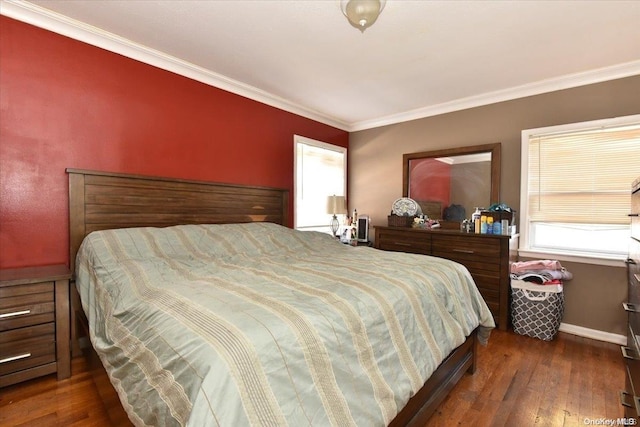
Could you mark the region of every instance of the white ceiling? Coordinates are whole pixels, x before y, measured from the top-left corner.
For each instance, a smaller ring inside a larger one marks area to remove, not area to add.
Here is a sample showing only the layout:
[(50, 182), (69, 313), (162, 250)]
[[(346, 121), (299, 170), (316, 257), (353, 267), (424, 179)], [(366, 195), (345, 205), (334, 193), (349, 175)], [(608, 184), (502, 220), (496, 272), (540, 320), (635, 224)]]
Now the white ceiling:
[(0, 13), (78, 39), (284, 109), (350, 131), (365, 129), (514, 98), (628, 76), (640, 74), (640, 1), (477, 1), (389, 0), (377, 22), (363, 33), (349, 25), (341, 11), (339, 0), (71, 0), (0, 0)]

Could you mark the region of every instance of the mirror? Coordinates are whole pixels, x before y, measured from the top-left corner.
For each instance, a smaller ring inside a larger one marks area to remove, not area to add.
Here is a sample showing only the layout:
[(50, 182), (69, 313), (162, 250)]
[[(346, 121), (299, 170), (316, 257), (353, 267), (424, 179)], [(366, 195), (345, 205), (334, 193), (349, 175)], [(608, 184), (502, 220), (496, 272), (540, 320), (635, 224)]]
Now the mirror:
[(431, 218), (458, 222), (465, 218), (470, 218), (476, 207), (488, 208), (492, 204), (500, 201), (500, 175), (501, 143), (490, 144), (403, 154), (403, 196), (412, 198), (421, 205), (423, 213)]

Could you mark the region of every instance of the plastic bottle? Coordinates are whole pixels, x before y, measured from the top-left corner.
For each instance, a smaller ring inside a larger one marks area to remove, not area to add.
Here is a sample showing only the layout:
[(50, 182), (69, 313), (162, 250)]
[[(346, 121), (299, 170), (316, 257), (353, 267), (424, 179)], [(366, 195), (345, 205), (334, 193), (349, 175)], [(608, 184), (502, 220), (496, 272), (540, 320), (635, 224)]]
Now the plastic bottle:
[(486, 234), (487, 232), (487, 217), (483, 215), (482, 215), (480, 219), (480, 233), (482, 234)]
[(475, 207), (475, 211), (472, 214), (471, 218), (474, 223), (481, 218), (481, 212), (479, 207)]
[(489, 216), (486, 219), (486, 234), (493, 234), (493, 223), (494, 225), (493, 217)]
[(509, 226), (509, 221), (505, 219), (501, 221), (501, 228), (502, 234), (507, 235), (511, 234), (510, 233)]

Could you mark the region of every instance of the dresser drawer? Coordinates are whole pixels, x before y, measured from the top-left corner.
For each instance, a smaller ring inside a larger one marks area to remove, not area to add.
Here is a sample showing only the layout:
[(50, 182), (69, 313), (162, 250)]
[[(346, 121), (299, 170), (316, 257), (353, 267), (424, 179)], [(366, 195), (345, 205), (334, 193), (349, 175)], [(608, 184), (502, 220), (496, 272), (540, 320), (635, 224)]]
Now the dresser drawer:
[(476, 285), (480, 289), (484, 289), (494, 291), (498, 294), (501, 286), (500, 279), (499, 275), (474, 273), (472, 272), (472, 276)]
[(501, 272), (500, 259), (500, 241), (486, 238), (469, 236), (438, 236), (434, 235), (432, 242), (433, 249), (432, 254), (439, 257), (450, 259), (465, 265), (472, 274), (492, 277), (499, 281)]
[(54, 282), (44, 282), (42, 283), (29, 284), (18, 286), (11, 286), (0, 288), (0, 331), (5, 331), (54, 321), (55, 315), (54, 286)]
[(393, 230), (385, 229), (376, 231), (376, 244), (378, 249), (423, 254), (429, 255), (431, 252), (431, 236), (425, 233), (410, 230), (406, 231), (400, 230)]
[[(480, 293), (488, 307), (496, 319), (499, 317), (500, 309), (500, 287), (499, 281), (494, 281), (484, 282), (480, 280), (476, 277), (474, 277), (474, 280)], [(488, 282), (488, 285), (483, 284)]]
[[(11, 337), (4, 336), (7, 334), (15, 334), (15, 331), (4, 332), (0, 333), (0, 343), (3, 343), (0, 353), (0, 376), (10, 374), (22, 370), (54, 362), (56, 361), (55, 325), (53, 331), (40, 335), (34, 336), (16, 341), (11, 341)], [(7, 342), (8, 339), (8, 344), (2, 342)], [(37, 326), (32, 328), (39, 328)]]
[(636, 396), (640, 395), (640, 355), (635, 347), (631, 346), (623, 346), (621, 348), (625, 363), (626, 369), (629, 375), (629, 383), (631, 387), (628, 391)]
[(465, 266), (475, 279), (480, 278), (487, 282), (491, 281), (495, 283), (499, 286), (501, 275), (501, 268), (500, 264), (487, 262), (474, 255), (465, 255), (460, 253), (440, 251), (435, 249), (431, 255), (455, 261)]
[(411, 228), (389, 227), (375, 227), (375, 245), (376, 249), (424, 254), (452, 260), (465, 266), (471, 274), (481, 294), (492, 313), (499, 328), (506, 330), (509, 323), (509, 282), (509, 263), (513, 255), (515, 261), (517, 242), (517, 235), (512, 236), (500, 235), (478, 235), (452, 230), (441, 229), (435, 230), (423, 230)]
[(630, 286), (636, 287), (632, 290), (630, 290), (629, 298), (629, 302), (640, 304), (640, 292), (638, 289), (640, 282), (640, 242), (634, 239), (630, 239), (629, 249), (629, 253), (627, 261), (628, 275), (628, 279)]
[[(631, 334), (640, 335), (640, 274), (638, 261), (636, 261), (630, 258), (627, 262), (628, 270), (628, 304), (624, 304), (628, 314), (628, 323)], [(631, 346), (632, 344), (628, 342), (626, 345)]]
[(500, 240), (486, 237), (467, 235), (456, 236), (454, 235), (439, 235), (434, 233), (432, 237), (433, 243), (433, 248), (439, 250), (443, 251), (484, 257), (492, 259), (494, 263), (499, 263), (500, 253)]
[(631, 212), (630, 216), (631, 222), (631, 236), (636, 239), (640, 241), (640, 189), (636, 189), (632, 194), (631, 201)]
[(631, 375), (627, 366), (625, 366), (625, 388), (624, 392), (620, 396), (620, 401), (624, 408), (624, 414), (625, 418), (637, 418), (639, 414), (637, 407), (638, 400), (633, 391), (633, 386), (632, 382)]
[[(489, 307), (494, 313), (498, 313), (499, 309), (500, 299), (499, 290), (483, 288), (482, 287), (478, 287), (479, 292)], [(495, 304), (495, 309), (491, 307)]]

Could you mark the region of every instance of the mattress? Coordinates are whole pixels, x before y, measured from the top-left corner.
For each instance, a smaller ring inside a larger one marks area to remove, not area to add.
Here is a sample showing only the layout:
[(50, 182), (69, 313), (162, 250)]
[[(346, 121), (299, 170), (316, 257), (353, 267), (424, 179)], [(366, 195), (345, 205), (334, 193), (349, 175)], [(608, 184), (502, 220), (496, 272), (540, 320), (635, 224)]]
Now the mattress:
[(486, 340), (495, 321), (464, 265), (436, 257), (380, 251), (372, 248), (343, 245), (327, 234), (297, 231), (271, 223), (217, 225), (189, 225), (161, 228), (133, 228), (93, 232), (84, 239), (76, 259), (76, 283), (89, 324), (90, 338), (132, 422), (136, 425), (240, 426), (245, 425), (383, 426), (388, 424), (421, 387), (446, 356), (479, 326), (481, 340)]

